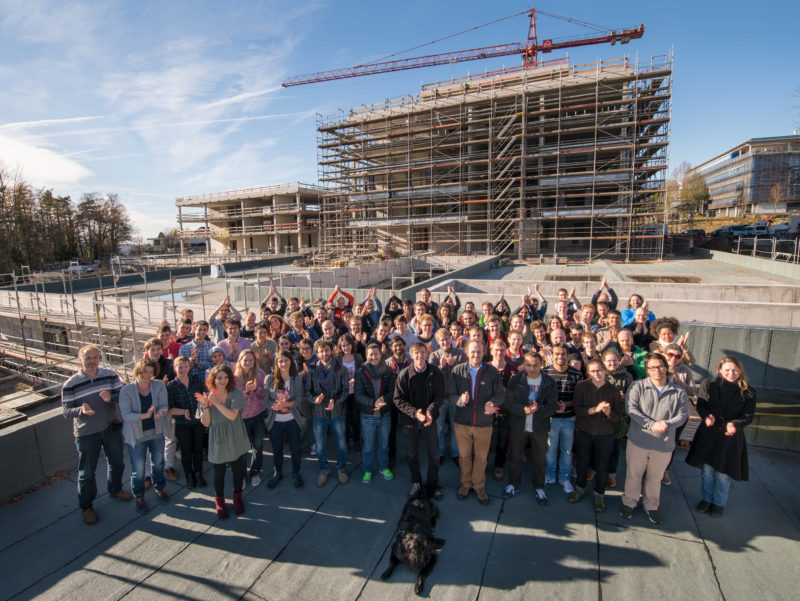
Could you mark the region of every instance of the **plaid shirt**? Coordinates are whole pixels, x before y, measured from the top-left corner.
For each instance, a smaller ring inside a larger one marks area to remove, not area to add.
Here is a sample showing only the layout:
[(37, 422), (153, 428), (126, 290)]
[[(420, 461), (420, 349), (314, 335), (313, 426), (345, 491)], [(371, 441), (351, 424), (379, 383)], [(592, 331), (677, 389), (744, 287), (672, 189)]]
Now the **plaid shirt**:
[(189, 409), (191, 419), (187, 420), (184, 415), (172, 415), (173, 420), (176, 425), (186, 425), (198, 421), (195, 416), (197, 405), (194, 394), (198, 392), (203, 393), (205, 389), (202, 379), (194, 375), (190, 375), (188, 388), (176, 378), (167, 384), (168, 402), (169, 409)]
[(194, 375), (202, 379), (206, 371), (214, 366), (209, 354), (215, 345), (209, 340), (204, 341), (201, 345), (197, 345), (193, 339), (192, 341), (181, 346), (179, 354), (191, 360), (191, 353), (196, 347), (198, 351), (197, 356), (198, 363), (191, 363), (190, 375)]

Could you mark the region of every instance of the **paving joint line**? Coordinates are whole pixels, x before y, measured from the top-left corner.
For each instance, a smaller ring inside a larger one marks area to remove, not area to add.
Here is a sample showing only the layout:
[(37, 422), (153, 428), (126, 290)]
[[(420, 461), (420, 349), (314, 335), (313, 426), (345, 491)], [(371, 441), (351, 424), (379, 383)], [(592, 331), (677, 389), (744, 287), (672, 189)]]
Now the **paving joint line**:
[(481, 574), (480, 582), (478, 586), (478, 590), (476, 594), (475, 601), (479, 599), (481, 594), (489, 558), (491, 555), (492, 549), (498, 526), (504, 510), (506, 499), (503, 499), (497, 515), (491, 537), (489, 546), (488, 546)]
[(699, 537), (708, 558), (721, 599), (725, 601), (726, 598), (722, 589), (717, 571), (717, 567), (715, 563), (709, 547), (704, 536), (703, 536), (693, 508), (684, 489), (682, 481), (680, 478), (676, 478), (677, 483), (688, 509), (693, 522), (694, 523)]

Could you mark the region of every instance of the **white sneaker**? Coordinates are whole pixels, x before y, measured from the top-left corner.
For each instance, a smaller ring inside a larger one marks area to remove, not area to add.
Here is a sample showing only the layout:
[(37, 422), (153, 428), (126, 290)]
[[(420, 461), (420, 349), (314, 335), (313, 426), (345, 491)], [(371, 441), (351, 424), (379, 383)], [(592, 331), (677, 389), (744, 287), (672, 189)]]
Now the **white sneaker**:
[(565, 493), (568, 494), (574, 492), (574, 488), (570, 480), (568, 479), (566, 480), (565, 480), (560, 483)]
[(510, 484), (505, 487), (503, 494), (504, 498), (510, 498), (514, 496), (518, 493), (518, 489), (516, 488), (511, 484)]
[(259, 474), (255, 474), (251, 476), (250, 480), (250, 484), (254, 487), (258, 487), (261, 482), (261, 478)]

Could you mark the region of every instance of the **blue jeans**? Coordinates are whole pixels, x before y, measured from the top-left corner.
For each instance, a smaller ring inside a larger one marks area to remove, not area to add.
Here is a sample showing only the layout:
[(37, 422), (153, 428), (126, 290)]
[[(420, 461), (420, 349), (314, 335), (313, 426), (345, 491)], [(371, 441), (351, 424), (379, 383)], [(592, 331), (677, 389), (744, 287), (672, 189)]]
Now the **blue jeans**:
[(125, 467), (123, 453), (123, 442), (121, 426), (113, 425), (103, 431), (93, 434), (76, 437), (75, 442), (78, 453), (78, 487), (79, 505), (82, 510), (90, 507), (97, 494), (95, 474), (101, 448), (105, 455), (107, 463), (107, 489), (110, 495), (114, 495), (122, 489), (122, 478)]
[(164, 464), (164, 451), (165, 441), (163, 435), (147, 440), (140, 441), (133, 446), (127, 444), (131, 463), (131, 485), (132, 493), (136, 498), (143, 497), (145, 490), (145, 465), (148, 452), (151, 460), (154, 485), (157, 491), (162, 491), (165, 487)]
[(261, 473), (263, 462), (263, 450), (264, 438), (266, 427), (264, 420), (266, 412), (263, 412), (258, 415), (250, 418), (243, 419), (244, 424), (252, 447), (252, 452), (250, 464), (250, 476)]
[(715, 505), (722, 507), (726, 505), (729, 493), (731, 482), (731, 478), (725, 474), (717, 471), (708, 464), (704, 464), (702, 469), (701, 482), (701, 491), (702, 499)]
[(558, 478), (559, 483), (568, 480), (572, 469), (572, 452), (574, 436), (574, 431), (576, 418), (557, 418), (553, 417), (551, 423), (546, 460), (546, 480), (551, 481), (556, 478), (556, 459), (558, 458), (559, 471)]
[(338, 454), (337, 469), (344, 469), (346, 465), (347, 461), (348, 448), (345, 435), (345, 416), (339, 418), (333, 419), (329, 417), (321, 418), (313, 417), (313, 426), (320, 468), (320, 471), (327, 469), (326, 443), (327, 435), (329, 429), (334, 433)]
[(445, 456), (445, 446), (446, 430), (449, 429), (450, 433), (450, 448), (452, 457), (457, 458), (459, 455), (454, 432), (454, 421), (456, 406), (448, 400), (445, 400), (442, 405), (436, 423), (440, 457)]
[(361, 422), (361, 432), (363, 440), (362, 457), (363, 455), (363, 467), (365, 472), (373, 472), (373, 458), (376, 434), (378, 438), (378, 468), (381, 472), (387, 469), (389, 463), (388, 450), (389, 436), (391, 429), (391, 416), (388, 412), (384, 415), (380, 416), (361, 414), (360, 418)]

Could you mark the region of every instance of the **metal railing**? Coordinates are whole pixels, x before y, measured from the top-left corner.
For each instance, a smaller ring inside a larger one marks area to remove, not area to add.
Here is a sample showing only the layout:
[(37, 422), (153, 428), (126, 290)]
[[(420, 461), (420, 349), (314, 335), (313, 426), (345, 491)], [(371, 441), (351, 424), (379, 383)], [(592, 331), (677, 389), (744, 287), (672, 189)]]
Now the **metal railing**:
[(788, 240), (782, 240), (772, 237), (745, 237), (739, 236), (732, 245), (731, 252), (740, 255), (748, 255), (754, 257), (765, 258), (770, 260), (791, 263), (800, 263), (800, 239)]

